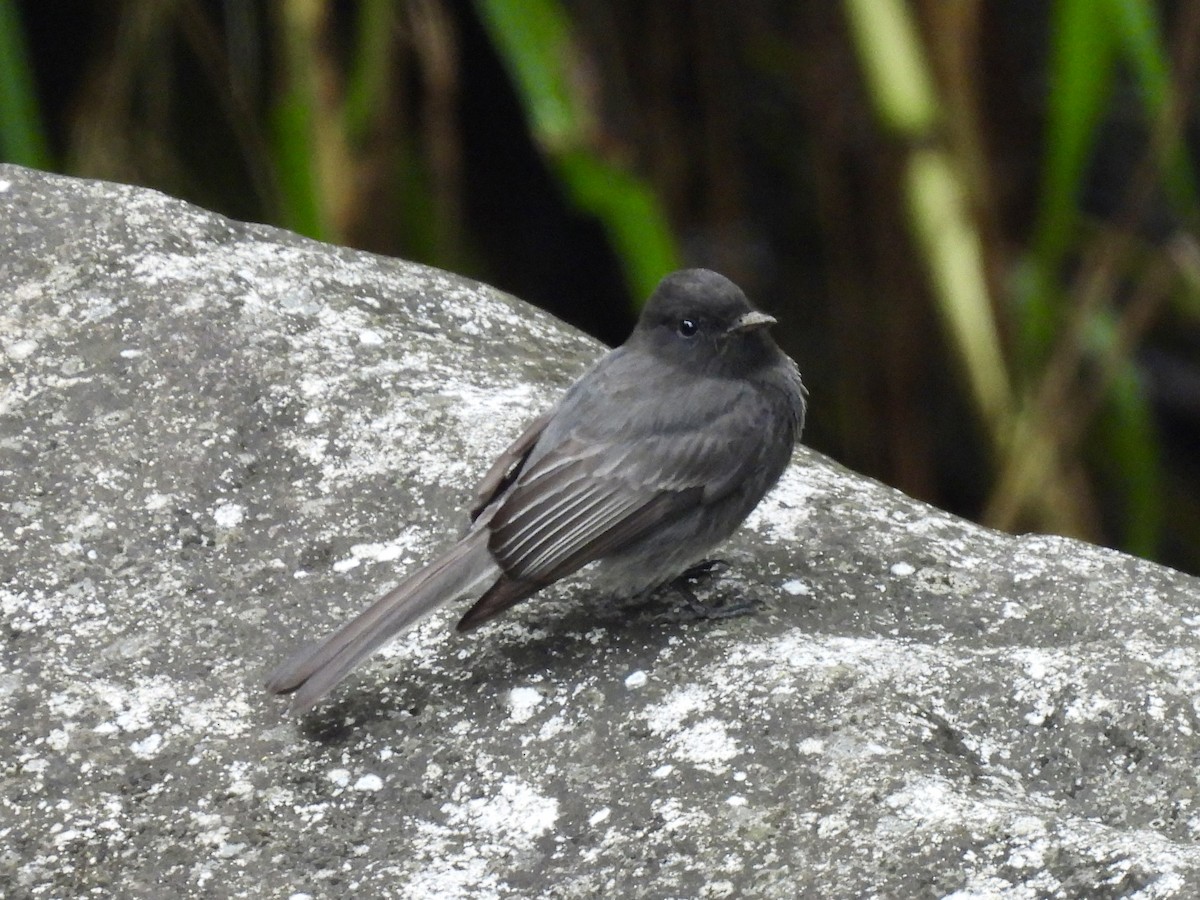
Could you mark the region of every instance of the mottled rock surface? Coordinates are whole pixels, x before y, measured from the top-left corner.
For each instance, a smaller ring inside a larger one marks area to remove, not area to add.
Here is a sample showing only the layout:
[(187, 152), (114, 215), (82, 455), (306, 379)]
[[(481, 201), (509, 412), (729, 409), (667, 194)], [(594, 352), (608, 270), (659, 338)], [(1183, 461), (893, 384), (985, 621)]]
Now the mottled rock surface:
[(754, 615), (695, 622), (670, 598), (633, 608), (572, 584), (553, 589), (478, 633), (453, 634), (454, 609), (429, 620), (346, 682), (330, 704), (297, 722), (259, 688), (266, 671), (292, 647), (339, 624), (457, 532), (472, 484), (495, 453), (601, 351), (597, 345), (511, 298), (443, 272), (314, 243), (267, 227), (236, 223), (149, 191), (0, 166), (0, 708), (0, 896), (183, 897), (1194, 897), (1200, 894), (1200, 581), (1149, 563), (1066, 539), (999, 535), (921, 504), (805, 450), (725, 554), (734, 568), (702, 589), (710, 602), (756, 601)]

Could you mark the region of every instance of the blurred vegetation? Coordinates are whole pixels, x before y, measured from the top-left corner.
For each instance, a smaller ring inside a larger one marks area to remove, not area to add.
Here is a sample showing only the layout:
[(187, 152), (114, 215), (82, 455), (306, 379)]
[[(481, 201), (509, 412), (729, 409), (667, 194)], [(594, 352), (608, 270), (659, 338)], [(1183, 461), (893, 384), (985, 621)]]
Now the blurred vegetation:
[(272, 222), (318, 238), (434, 264), (498, 284), (611, 342), (622, 340), (641, 301), (662, 273), (686, 263), (722, 269), (782, 318), (781, 341), (800, 362), (813, 394), (809, 444), (919, 497), (1001, 528), (1074, 534), (1200, 572), (1200, 256), (1193, 236), (1198, 210), (1193, 99), (1200, 60), (1200, 4), (1143, 0), (844, 0), (840, 3), (753, 0), (737, 4), (608, 3), (603, 0), (393, 0), (208, 3), (197, 0), (99, 0), (49, 4), (0, 0), (0, 157), (22, 164), (156, 187), (238, 218)]

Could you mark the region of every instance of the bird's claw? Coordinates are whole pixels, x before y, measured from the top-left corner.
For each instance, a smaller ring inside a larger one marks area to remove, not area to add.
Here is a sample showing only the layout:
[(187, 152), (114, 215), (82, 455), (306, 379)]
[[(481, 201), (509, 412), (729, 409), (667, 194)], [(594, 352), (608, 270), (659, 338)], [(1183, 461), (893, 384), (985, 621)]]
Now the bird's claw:
[(706, 578), (717, 577), (723, 574), (731, 568), (731, 564), (726, 560), (715, 558), (701, 561), (685, 570), (676, 578), (675, 582), (693, 583)]

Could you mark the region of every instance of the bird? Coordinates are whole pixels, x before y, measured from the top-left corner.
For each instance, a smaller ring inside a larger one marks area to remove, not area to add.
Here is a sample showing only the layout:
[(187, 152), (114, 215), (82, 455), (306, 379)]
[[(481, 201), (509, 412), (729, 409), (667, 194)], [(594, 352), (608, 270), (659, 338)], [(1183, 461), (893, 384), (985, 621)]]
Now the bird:
[(318, 644), (300, 648), (268, 675), (266, 690), (291, 696), (292, 713), (309, 711), (372, 652), (444, 603), (473, 601), (456, 625), (459, 632), (473, 629), (544, 588), (595, 562), (587, 572), (592, 586), (633, 596), (660, 589), (700, 562), (735, 531), (785, 471), (805, 424), (807, 392), (796, 363), (779, 348), (768, 331), (777, 320), (753, 307), (743, 291), (725, 276), (707, 269), (685, 269), (665, 276), (649, 297), (628, 340), (605, 355), (568, 388), (556, 406), (534, 419), (484, 474), (469, 512), (470, 523), (462, 538)]

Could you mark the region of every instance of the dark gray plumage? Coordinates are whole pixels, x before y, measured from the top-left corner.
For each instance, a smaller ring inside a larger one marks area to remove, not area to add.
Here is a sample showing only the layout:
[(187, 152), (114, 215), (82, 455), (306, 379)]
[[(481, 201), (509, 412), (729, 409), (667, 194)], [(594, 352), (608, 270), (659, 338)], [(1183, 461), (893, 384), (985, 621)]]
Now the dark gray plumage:
[(649, 299), (630, 339), (609, 353), (569, 389), (555, 408), (534, 421), (499, 459), (481, 482), (469, 532), (443, 555), (409, 577), (348, 624), (316, 646), (299, 650), (271, 674), (266, 689), (276, 693), (293, 693), (292, 710), (307, 710), (380, 645), (443, 603), (469, 597), (475, 601), (456, 626), (461, 630), (475, 627), (555, 581), (597, 560), (594, 582), (614, 591), (641, 592), (671, 581), (732, 534), (782, 474), (805, 422), (805, 393), (796, 364), (778, 349), (766, 330), (776, 320), (753, 309), (739, 287), (715, 272), (694, 268), (666, 276)]

